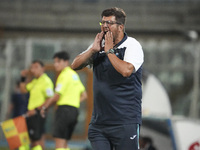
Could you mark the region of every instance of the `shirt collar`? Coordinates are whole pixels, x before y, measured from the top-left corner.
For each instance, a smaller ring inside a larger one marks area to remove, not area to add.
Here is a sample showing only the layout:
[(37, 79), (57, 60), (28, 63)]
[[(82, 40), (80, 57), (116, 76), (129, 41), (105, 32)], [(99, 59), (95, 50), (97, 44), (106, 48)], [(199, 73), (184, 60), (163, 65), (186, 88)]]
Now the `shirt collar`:
[(127, 38), (128, 37), (126, 32), (125, 34), (124, 32), (124, 36), (122, 40), (114, 46), (114, 50), (115, 49), (121, 45)]
[(34, 79), (38, 80), (42, 78), (43, 78), (43, 76), (47, 75), (44, 73), (39, 77)]
[(62, 71), (62, 72), (68, 70), (69, 68), (69, 66), (65, 67)]

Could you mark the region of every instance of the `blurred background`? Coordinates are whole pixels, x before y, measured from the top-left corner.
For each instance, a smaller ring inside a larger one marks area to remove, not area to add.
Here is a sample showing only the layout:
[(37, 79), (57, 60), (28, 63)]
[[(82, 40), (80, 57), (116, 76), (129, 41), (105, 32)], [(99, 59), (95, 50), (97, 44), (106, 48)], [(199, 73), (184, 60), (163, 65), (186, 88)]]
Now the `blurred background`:
[[(100, 15), (102, 11), (107, 8), (116, 6), (124, 9), (127, 15), (126, 30), (129, 36), (136, 38), (141, 44), (143, 48), (145, 57), (143, 85), (144, 89), (149, 75), (153, 75), (159, 83), (158, 91), (154, 86), (154, 81), (151, 85), (151, 89), (156, 91), (153, 96), (162, 99), (158, 94), (159, 89), (163, 89), (168, 102), (169, 107), (168, 114), (159, 115), (159, 111), (152, 115), (148, 112), (143, 110), (144, 118), (144, 123), (154, 126), (154, 132), (160, 132), (163, 136), (168, 138), (168, 145), (166, 149), (174, 149), (185, 150), (177, 145), (176, 135), (169, 128), (173, 122), (172, 116), (180, 116), (199, 123), (200, 115), (200, 81), (200, 40), (199, 36), (200, 30), (200, 0), (41, 0), (1, 0), (0, 3), (0, 99), (0, 122), (10, 118), (9, 106), (11, 101), (11, 96), (14, 90), (16, 83), (20, 78), (20, 70), (30, 67), (29, 66), (33, 59), (40, 59), (44, 61), (46, 65), (46, 71), (53, 81), (55, 82), (57, 75), (53, 67), (53, 62), (52, 57), (55, 52), (62, 50), (67, 50), (71, 55), (70, 62), (77, 55), (88, 47), (92, 43), (96, 33), (100, 31), (99, 21), (101, 20)], [(87, 128), (89, 123), (92, 110), (92, 73), (90, 69), (85, 69), (78, 72), (82, 81), (86, 88), (89, 96), (87, 101), (81, 104), (79, 121), (70, 146), (75, 149), (91, 149), (87, 138)], [(46, 125), (47, 135), (48, 141), (52, 141), (51, 132), (54, 113), (53, 106), (49, 112)], [(5, 137), (0, 129), (0, 146), (6, 147)], [(165, 109), (165, 104), (158, 105), (159, 109)], [(200, 141), (200, 132), (195, 132), (198, 136), (196, 141)], [(155, 128), (154, 122), (159, 122), (159, 127)], [(158, 139), (159, 136), (149, 132)], [(149, 102), (155, 106), (157, 102)], [(49, 147), (55, 147), (50, 142)], [(146, 129), (141, 133), (145, 135)], [(144, 96), (150, 98), (151, 96)], [(166, 148), (159, 148), (162, 150)], [(147, 127), (149, 129), (153, 128)]]

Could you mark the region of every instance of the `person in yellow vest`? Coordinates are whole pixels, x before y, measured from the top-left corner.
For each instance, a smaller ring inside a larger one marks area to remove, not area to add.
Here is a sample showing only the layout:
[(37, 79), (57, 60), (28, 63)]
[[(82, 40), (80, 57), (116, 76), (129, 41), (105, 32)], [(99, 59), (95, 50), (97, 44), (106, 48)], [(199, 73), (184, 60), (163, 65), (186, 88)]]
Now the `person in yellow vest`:
[(45, 115), (45, 110), (53, 104), (54, 104), (55, 102), (58, 107), (56, 111), (54, 128), (53, 135), (53, 136), (55, 140), (55, 144), (56, 150), (69, 150), (69, 148), (66, 141), (70, 140), (74, 129), (77, 122), (78, 114), (78, 109), (80, 105), (80, 101), (82, 101), (86, 99), (87, 98), (87, 94), (83, 85), (77, 73), (69, 67), (69, 58), (70, 58), (68, 53), (64, 51), (62, 51), (57, 53), (53, 56), (54, 62), (54, 66), (56, 71), (60, 72), (56, 82), (55, 92), (54, 96), (50, 99), (46, 101), (42, 108), (41, 113), (43, 115)]
[[(40, 110), (45, 101), (54, 95), (53, 88), (53, 84), (52, 80), (48, 77), (46, 73), (44, 73), (44, 65), (42, 61), (38, 60), (34, 60), (31, 65), (30, 71), (28, 70), (22, 70), (21, 73), (21, 78), (20, 89), (22, 93), (30, 92), (29, 93), (28, 111), (25, 113), (27, 124), (29, 135), (31, 140), (31, 144), (32, 150), (40, 150), (44, 149), (44, 130), (45, 118), (41, 117)], [(31, 79), (30, 74), (35, 78)], [(20, 148), (23, 149), (23, 147)]]

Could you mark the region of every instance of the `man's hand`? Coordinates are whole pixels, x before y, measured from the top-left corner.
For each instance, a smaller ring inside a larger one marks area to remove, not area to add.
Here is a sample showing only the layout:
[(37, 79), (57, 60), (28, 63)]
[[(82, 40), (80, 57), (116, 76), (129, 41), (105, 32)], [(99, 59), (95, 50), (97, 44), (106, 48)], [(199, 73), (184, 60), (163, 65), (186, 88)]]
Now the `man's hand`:
[(40, 115), (44, 118), (45, 118), (45, 114), (46, 112), (45, 107), (42, 107), (41, 111), (40, 109)]
[(22, 70), (21, 73), (22, 78), (23, 77), (27, 77), (29, 73), (29, 70)]
[(93, 43), (92, 48), (93, 52), (95, 53), (101, 50), (101, 42), (104, 34), (105, 33), (101, 32), (97, 34)]
[(26, 117), (30, 117), (36, 114), (37, 113), (35, 109), (31, 110), (28, 111), (28, 113), (27, 111), (25, 115), (22, 116)]
[(105, 46), (104, 49), (106, 53), (109, 49), (113, 48), (114, 44), (113, 43), (113, 37), (112, 32), (108, 31), (107, 33), (106, 31), (105, 40)]

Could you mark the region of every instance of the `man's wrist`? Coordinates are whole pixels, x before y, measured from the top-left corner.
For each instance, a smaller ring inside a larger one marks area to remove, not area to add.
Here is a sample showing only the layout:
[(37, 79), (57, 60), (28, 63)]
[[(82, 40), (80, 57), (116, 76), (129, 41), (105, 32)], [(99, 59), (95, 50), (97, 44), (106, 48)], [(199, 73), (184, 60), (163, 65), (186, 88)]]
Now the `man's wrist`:
[(110, 52), (110, 54), (114, 54), (114, 49), (110, 48), (112, 49), (108, 49), (110, 50), (106, 51), (106, 55), (108, 55)]
[(91, 55), (93, 55), (98, 51), (96, 49), (92, 48), (89, 50), (91, 51)]
[(43, 110), (46, 110), (46, 107), (44, 106), (43, 105), (41, 109)]
[(24, 113), (26, 114), (21, 115), (25, 118), (29, 117), (28, 114), (29, 113)]

